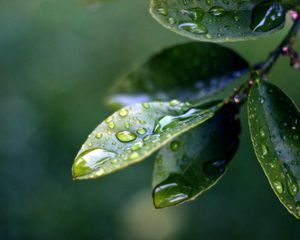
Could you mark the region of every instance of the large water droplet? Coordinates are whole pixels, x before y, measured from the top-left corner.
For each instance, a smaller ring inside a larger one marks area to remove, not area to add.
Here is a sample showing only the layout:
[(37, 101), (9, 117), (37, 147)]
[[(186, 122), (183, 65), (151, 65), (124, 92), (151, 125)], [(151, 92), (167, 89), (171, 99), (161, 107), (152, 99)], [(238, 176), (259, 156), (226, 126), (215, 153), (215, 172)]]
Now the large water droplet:
[(137, 137), (137, 135), (136, 134), (129, 131), (121, 131), (117, 133), (116, 132), (116, 136), (119, 141), (124, 142), (130, 142), (134, 141)]
[(272, 2), (262, 2), (255, 6), (255, 7), (252, 11), (251, 25), (250, 27), (253, 31), (258, 32), (267, 32), (284, 24), (285, 20), (285, 11), (283, 7), (280, 3)]
[(178, 125), (177, 124), (181, 123), (185, 123), (193, 119), (196, 117), (200, 120), (202, 117), (203, 121), (212, 116), (214, 114), (209, 110), (201, 110), (192, 108), (185, 113), (181, 115), (173, 116), (169, 115), (165, 116), (160, 119), (159, 119), (154, 128), (154, 133), (161, 133), (174, 127)]
[(280, 194), (283, 193), (284, 188), (283, 187), (282, 183), (278, 181), (274, 181), (273, 183), (274, 189), (275, 187), (276, 192)]
[(170, 206), (175, 205), (191, 197), (192, 189), (180, 174), (171, 173), (168, 178), (154, 188), (153, 194), (154, 196), (154, 203), (157, 208), (161, 208)]
[(198, 34), (205, 34), (209, 31), (207, 29), (203, 24), (199, 23), (187, 22), (185, 22), (180, 24), (179, 23), (178, 28), (186, 31), (187, 31), (191, 33)]
[(94, 171), (101, 167), (103, 164), (111, 159), (117, 155), (113, 152), (104, 149), (94, 148), (96, 149), (91, 149), (84, 152), (79, 155), (75, 160), (73, 167), (73, 174), (76, 178), (77, 177), (83, 176), (88, 174), (92, 171)]

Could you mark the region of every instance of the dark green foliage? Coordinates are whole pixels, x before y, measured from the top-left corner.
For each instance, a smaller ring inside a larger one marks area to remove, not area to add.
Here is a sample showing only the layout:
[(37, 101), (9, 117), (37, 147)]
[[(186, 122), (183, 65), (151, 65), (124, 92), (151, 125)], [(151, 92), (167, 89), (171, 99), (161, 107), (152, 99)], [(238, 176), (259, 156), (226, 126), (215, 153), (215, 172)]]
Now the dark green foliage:
[(283, 204), (295, 217), (300, 218), (300, 194), (299, 190), (300, 178), (300, 113), (292, 101), (282, 90), (272, 84), (263, 81), (258, 83), (253, 86), (249, 96), (248, 107), (248, 117), (252, 141), (256, 155), (275, 193)]

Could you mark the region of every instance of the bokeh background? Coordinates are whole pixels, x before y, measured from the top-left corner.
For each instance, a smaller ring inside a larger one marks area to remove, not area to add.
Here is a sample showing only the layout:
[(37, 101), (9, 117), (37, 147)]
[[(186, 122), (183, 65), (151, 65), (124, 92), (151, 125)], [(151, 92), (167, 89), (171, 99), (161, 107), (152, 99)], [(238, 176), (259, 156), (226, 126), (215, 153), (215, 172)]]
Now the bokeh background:
[[(300, 222), (294, 219), (279, 202), (269, 186), (251, 148), (244, 109), (242, 113), (243, 134), (241, 140), (241, 146), (226, 176), (219, 184), (192, 203), (163, 210), (154, 210), (151, 198), (151, 176), (153, 161), (149, 159), (137, 165), (98, 180), (78, 182), (72, 181), (71, 170), (73, 159), (86, 137), (111, 111), (104, 105), (103, 98), (109, 86), (122, 74), (161, 48), (187, 40), (159, 26), (148, 13), (148, 0), (115, 0), (105, 4), (99, 4), (95, 1), (65, 0), (0, 0), (0, 216), (0, 240), (17, 239), (73, 239), (99, 239), (103, 240), (126, 239), (134, 240), (187, 239), (279, 239), (300, 240)], [(226, 45), (236, 50), (252, 63), (260, 62), (280, 41), (287, 29), (261, 40)], [(300, 72), (290, 68), (287, 59), (282, 58), (271, 73), (272, 82), (277, 83), (300, 105)]]

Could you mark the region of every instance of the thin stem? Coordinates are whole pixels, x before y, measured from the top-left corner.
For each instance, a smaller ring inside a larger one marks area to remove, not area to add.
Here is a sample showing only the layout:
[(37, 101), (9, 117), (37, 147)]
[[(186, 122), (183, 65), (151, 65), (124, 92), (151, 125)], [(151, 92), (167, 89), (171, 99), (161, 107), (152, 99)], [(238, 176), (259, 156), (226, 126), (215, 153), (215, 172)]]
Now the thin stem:
[(248, 94), (250, 90), (251, 87), (256, 79), (265, 79), (265, 77), (270, 71), (278, 59), (281, 54), (284, 47), (293, 47), (293, 46), (296, 41), (296, 37), (298, 32), (300, 28), (300, 16), (298, 16), (298, 18), (294, 20), (294, 22), (291, 28), (286, 36), (283, 40), (269, 56), (263, 63), (259, 64), (259, 65), (258, 69), (255, 64), (250, 73), (251, 80), (248, 81), (242, 84), (236, 89), (224, 100), (225, 104), (231, 101), (233, 101), (241, 105), (247, 101)]
[(282, 49), (287, 46), (292, 46), (295, 42), (296, 37), (300, 27), (300, 17), (299, 17), (294, 21), (293, 25), (288, 33), (281, 43), (278, 46), (269, 56), (264, 62), (261, 68), (259, 69), (260, 75), (263, 75), (268, 74), (281, 54), (282, 53)]

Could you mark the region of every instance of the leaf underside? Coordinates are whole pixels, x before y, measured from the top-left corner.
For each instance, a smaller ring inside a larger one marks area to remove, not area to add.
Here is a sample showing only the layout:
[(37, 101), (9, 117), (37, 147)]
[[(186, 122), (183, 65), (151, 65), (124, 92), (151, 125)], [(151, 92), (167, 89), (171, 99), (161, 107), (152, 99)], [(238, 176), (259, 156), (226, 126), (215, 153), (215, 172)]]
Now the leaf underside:
[(233, 157), (238, 147), (239, 143), (240, 124), (236, 116), (238, 110), (236, 104), (228, 104), (218, 111), (215, 116), (201, 125), (174, 139), (159, 151), (154, 165), (153, 182), (153, 200), (156, 208), (162, 208), (175, 205), (184, 202), (195, 199), (199, 195), (214, 185), (223, 176), (230, 161)]
[(300, 194), (299, 190), (300, 178), (300, 115), (298, 109), (289, 97), (281, 90), (273, 84), (262, 81), (253, 86), (250, 92), (248, 104), (248, 117), (252, 141), (256, 155), (269, 181), (272, 188), (279, 199), (289, 212), (293, 214), (296, 218), (300, 219)]

